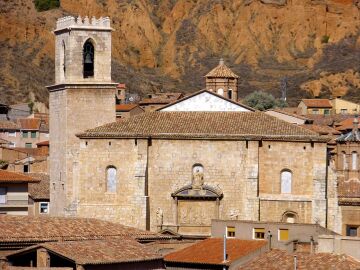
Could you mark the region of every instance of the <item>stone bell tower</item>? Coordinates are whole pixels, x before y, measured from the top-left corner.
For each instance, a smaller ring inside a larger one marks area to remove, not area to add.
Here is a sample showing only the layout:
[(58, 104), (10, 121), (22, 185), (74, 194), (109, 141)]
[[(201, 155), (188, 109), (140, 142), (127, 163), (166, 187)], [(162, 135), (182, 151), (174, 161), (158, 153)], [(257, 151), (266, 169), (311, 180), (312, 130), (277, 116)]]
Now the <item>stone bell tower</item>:
[(81, 141), (74, 135), (90, 128), (116, 121), (115, 108), (115, 91), (117, 83), (111, 82), (111, 35), (110, 18), (86, 18), (68, 16), (57, 20), (55, 32), (55, 85), (48, 86), (49, 94), (50, 118), (50, 195), (51, 203), (50, 214), (58, 216), (70, 215), (76, 215), (78, 200), (78, 155)]

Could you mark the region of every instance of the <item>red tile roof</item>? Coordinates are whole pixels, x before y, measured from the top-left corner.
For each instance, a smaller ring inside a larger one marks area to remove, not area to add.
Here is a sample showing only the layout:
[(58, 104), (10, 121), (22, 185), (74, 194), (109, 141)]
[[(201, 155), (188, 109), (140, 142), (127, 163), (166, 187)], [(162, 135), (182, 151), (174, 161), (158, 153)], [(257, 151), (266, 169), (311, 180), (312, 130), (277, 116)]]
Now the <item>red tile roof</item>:
[(210, 264), (227, 265), (231, 264), (231, 262), (267, 246), (267, 241), (259, 240), (249, 240), (231, 239), (227, 239), (227, 245), (226, 243), (228, 257), (228, 261), (226, 262), (223, 261), (223, 238), (211, 238), (195, 243), (195, 244), (183, 249), (169, 254), (165, 256), (164, 260), (167, 262), (192, 263), (197, 264)]
[(332, 108), (332, 105), (329, 99), (302, 99), (302, 102), (309, 108)]
[(26, 130), (39, 130), (40, 126), (41, 120), (37, 118), (22, 118), (17, 120), (19, 125), (20, 125), (21, 129)]
[[(340, 131), (343, 131), (352, 130), (354, 125), (353, 123), (354, 119), (353, 117), (351, 118), (349, 118), (342, 121), (338, 123), (338, 127), (336, 129)], [(358, 127), (360, 128), (360, 123)]]
[(122, 138), (144, 137), (161, 138), (175, 138), (179, 139), (186, 138), (227, 139), (256, 140), (263, 139), (289, 141), (304, 141), (315, 140), (326, 141), (326, 139), (321, 137), (316, 133), (273, 117), (261, 112), (150, 112), (134, 116), (127, 120), (107, 124), (84, 132), (78, 135), (79, 137)]
[(308, 129), (317, 133), (320, 135), (339, 135), (342, 133), (337, 130), (328, 126), (321, 125), (307, 124), (303, 124), (305, 125), (301, 125), (301, 127)]
[(223, 60), (221, 59), (218, 66), (217, 66), (204, 76), (206, 77), (223, 78), (239, 78), (239, 76), (235, 74), (232, 70), (225, 65)]
[(43, 141), (36, 144), (38, 146), (49, 146), (49, 140), (45, 141)]
[(38, 182), (39, 180), (33, 178), (27, 175), (20, 173), (7, 171), (5, 170), (0, 170), (0, 183), (14, 183), (33, 182)]
[(154, 252), (148, 247), (137, 242), (137, 241), (129, 239), (113, 239), (109, 240), (104, 240), (71, 241), (61, 242), (46, 243), (16, 251), (6, 256), (10, 258), (13, 255), (17, 255), (27, 251), (42, 247), (54, 253), (62, 256), (73, 261), (77, 264), (85, 265), (104, 264), (108, 264), (145, 261), (160, 260), (162, 261), (162, 257), (158, 254)]
[(47, 217), (43, 216), (39, 217), (20, 216), (0, 215), (0, 243), (15, 242), (41, 242), (54, 241), (77, 240), (88, 240), (117, 238), (115, 237), (144, 240), (142, 239), (153, 239), (170, 238), (151, 232), (138, 229), (107, 221), (88, 218)]
[(50, 198), (50, 179), (48, 174), (42, 173), (27, 173), (27, 175), (35, 179), (39, 180), (39, 182), (33, 183), (29, 183), (28, 189), (29, 195), (30, 196), (35, 200), (49, 200)]
[(351, 270), (360, 269), (360, 262), (349, 256), (345, 255), (340, 255), (329, 253), (314, 253), (316, 254), (300, 253), (290, 254), (283, 250), (273, 249), (260, 256), (255, 258), (248, 263), (243, 266), (239, 267), (238, 270), (294, 270), (294, 254), (297, 258), (297, 270), (327, 270), (331, 269), (342, 270)]
[(138, 104), (119, 104), (117, 105), (116, 106), (116, 111), (121, 111), (126, 112), (130, 111), (135, 108), (139, 106)]
[(0, 121), (0, 130), (20, 130), (20, 125), (18, 125), (18, 124), (11, 121)]

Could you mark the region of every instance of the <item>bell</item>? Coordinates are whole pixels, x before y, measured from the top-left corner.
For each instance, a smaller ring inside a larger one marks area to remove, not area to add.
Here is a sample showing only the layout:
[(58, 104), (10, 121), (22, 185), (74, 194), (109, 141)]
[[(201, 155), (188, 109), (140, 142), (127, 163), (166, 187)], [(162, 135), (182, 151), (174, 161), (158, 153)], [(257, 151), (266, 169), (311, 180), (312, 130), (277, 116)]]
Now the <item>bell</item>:
[(86, 54), (84, 63), (85, 62), (87, 64), (92, 64), (93, 63), (91, 55), (89, 53), (87, 54)]

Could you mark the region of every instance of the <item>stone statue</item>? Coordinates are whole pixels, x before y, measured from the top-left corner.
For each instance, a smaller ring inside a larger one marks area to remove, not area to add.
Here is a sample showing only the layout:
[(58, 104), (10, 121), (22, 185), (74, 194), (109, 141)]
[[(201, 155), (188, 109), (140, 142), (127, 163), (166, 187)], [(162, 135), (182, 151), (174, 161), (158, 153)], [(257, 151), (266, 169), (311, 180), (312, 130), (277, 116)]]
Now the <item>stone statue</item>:
[(193, 188), (196, 189), (201, 189), (204, 183), (204, 175), (200, 168), (198, 167), (196, 168), (195, 169), (193, 173)]
[(156, 221), (158, 226), (161, 226), (163, 223), (163, 211), (159, 206), (156, 211)]

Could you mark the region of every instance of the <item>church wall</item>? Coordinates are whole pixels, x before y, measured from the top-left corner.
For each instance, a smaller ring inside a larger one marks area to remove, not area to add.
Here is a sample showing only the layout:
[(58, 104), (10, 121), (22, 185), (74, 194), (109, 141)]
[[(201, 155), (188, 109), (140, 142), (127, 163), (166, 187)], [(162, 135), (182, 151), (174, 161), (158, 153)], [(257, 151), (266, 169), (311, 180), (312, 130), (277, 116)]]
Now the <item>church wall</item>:
[[(265, 141), (259, 149), (260, 168), (259, 185), (261, 204), (260, 214), (263, 221), (281, 221), (283, 214), (287, 211), (295, 212), (297, 217), (297, 222), (307, 222), (311, 223), (320, 222), (321, 225), (325, 225), (326, 205), (325, 199), (326, 157), (326, 144), (322, 143), (286, 142), (271, 142)], [(285, 194), (281, 194), (281, 173), (284, 169), (292, 172), (291, 193)]]
[[(89, 140), (83, 139), (81, 142), (81, 148), (79, 158), (79, 163), (82, 164), (79, 171), (79, 194), (78, 215), (82, 217), (96, 218), (103, 219), (128, 225), (144, 229), (146, 228), (145, 219), (146, 213), (145, 178), (147, 155), (147, 140), (123, 139), (124, 140), (104, 139)], [(116, 186), (116, 192), (111, 192), (107, 191), (106, 170), (108, 166), (113, 166), (117, 169), (116, 177), (117, 181)]]
[(346, 236), (347, 235), (346, 232), (347, 225), (351, 225), (352, 226), (357, 227), (357, 236), (360, 237), (360, 206), (353, 206), (349, 205), (347, 206), (340, 206), (342, 217), (342, 232), (341, 230), (342, 235)]

